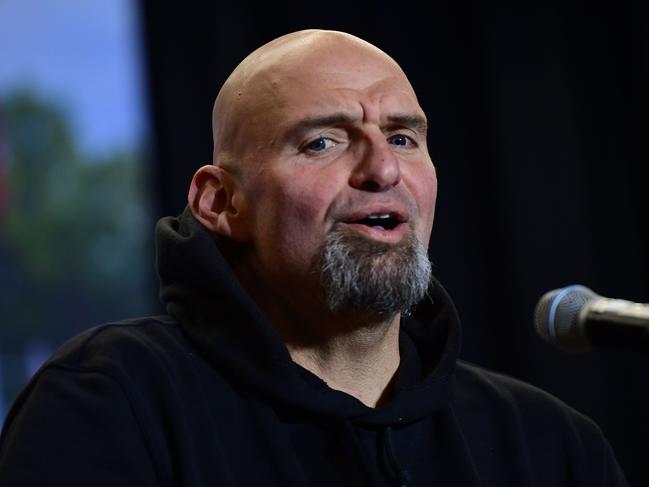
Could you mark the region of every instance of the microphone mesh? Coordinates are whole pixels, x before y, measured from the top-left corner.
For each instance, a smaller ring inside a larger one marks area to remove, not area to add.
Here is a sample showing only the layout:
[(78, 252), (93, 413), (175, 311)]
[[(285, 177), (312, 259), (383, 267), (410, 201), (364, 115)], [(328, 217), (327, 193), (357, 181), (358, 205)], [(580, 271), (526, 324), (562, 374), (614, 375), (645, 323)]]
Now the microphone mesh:
[(574, 285), (550, 291), (543, 296), (537, 304), (534, 315), (535, 328), (538, 334), (545, 340), (567, 351), (583, 351), (589, 349), (590, 345), (578, 320), (579, 313), (585, 304), (599, 296), (588, 288), (580, 285)]

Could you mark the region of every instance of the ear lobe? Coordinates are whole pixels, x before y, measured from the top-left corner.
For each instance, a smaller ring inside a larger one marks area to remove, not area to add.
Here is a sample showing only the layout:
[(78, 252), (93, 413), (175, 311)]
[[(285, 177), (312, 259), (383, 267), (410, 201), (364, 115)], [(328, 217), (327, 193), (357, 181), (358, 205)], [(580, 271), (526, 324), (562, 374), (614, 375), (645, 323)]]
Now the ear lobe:
[(195, 174), (192, 180), (188, 196), (188, 202), (194, 217), (210, 231), (236, 241), (247, 241), (249, 236), (244, 217), (245, 202), (241, 189), (232, 175), (219, 166), (207, 165), (200, 168)]

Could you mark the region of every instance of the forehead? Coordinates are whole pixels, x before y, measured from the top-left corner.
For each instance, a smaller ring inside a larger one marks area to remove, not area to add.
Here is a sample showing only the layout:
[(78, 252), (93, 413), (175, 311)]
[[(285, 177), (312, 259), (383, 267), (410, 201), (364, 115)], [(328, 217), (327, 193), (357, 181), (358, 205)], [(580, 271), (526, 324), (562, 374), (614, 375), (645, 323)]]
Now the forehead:
[(362, 111), (367, 108), (383, 111), (414, 112), (423, 115), (414, 91), (402, 70), (390, 57), (372, 46), (333, 37), (285, 50), (278, 49), (269, 59), (262, 61), (256, 74), (250, 81), (255, 85), (256, 105), (264, 108), (264, 114), (275, 119), (274, 123), (280, 123), (283, 119), (306, 116), (329, 110), (342, 111)]
[(286, 118), (301, 117), (309, 115), (313, 112), (341, 111), (362, 114), (364, 118), (373, 116), (377, 118), (392, 112), (421, 112), (417, 100), (409, 86), (397, 77), (372, 77), (364, 73), (356, 78), (339, 72), (334, 76), (329, 73), (311, 73), (277, 82), (273, 89), (280, 103), (277, 104), (277, 115)]

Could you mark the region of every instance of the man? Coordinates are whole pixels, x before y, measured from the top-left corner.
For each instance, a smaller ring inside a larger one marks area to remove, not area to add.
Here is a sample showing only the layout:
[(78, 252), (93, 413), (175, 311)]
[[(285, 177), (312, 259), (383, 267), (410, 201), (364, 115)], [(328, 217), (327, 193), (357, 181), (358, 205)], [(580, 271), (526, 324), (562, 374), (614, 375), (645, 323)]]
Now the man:
[(592, 422), (543, 392), (509, 378), (457, 361), (459, 342), (458, 318), (449, 297), (432, 277), (426, 251), (433, 220), (437, 184), (434, 167), (426, 149), (426, 118), (406, 77), (395, 61), (372, 45), (345, 33), (311, 30), (284, 35), (255, 51), (236, 68), (220, 91), (214, 107), (214, 164), (200, 168), (191, 182), (188, 207), (180, 217), (160, 220), (156, 234), (161, 295), (170, 316), (140, 319), (95, 328), (68, 343), (47, 362), (17, 400), (8, 417), (0, 448), (1, 485), (274, 486), (348, 485), (541, 486), (616, 486), (627, 485), (607, 442)]

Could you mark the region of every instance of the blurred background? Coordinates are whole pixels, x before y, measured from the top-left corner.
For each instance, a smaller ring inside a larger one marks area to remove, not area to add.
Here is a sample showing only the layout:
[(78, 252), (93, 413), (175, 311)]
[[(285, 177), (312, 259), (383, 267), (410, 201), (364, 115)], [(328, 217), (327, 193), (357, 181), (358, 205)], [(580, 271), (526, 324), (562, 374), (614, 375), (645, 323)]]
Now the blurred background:
[(144, 45), (138, 4), (128, 0), (59, 0), (55, 2), (36, 0), (0, 0), (0, 419), (25, 381), (64, 340), (92, 325), (129, 315), (152, 313), (156, 308), (155, 275), (152, 269), (152, 222), (156, 213), (153, 194), (150, 121)]
[(649, 3), (645, 1), (430, 2), (425, 15), (413, 4), (352, 3), (319, 5), (254, 1), (187, 3), (144, 0), (0, 0), (0, 418), (31, 374), (58, 345), (82, 329), (111, 320), (160, 312), (153, 262), (153, 226), (158, 217), (182, 212), (189, 182), (196, 168), (211, 161), (211, 105), (223, 80), (246, 54), (274, 37), (297, 29), (317, 27), (349, 31), (375, 44), (393, 56), (409, 75), (430, 122), (429, 147), (438, 171), (440, 190), (430, 252), (436, 274), (456, 301), (464, 326), (463, 358), (538, 385), (594, 419), (609, 438), (631, 485), (649, 485), (644, 453), (649, 450), (648, 391), (649, 352), (599, 351), (576, 355), (563, 353), (540, 341), (532, 327), (533, 306), (546, 291), (577, 282), (605, 296), (649, 302), (649, 179)]

